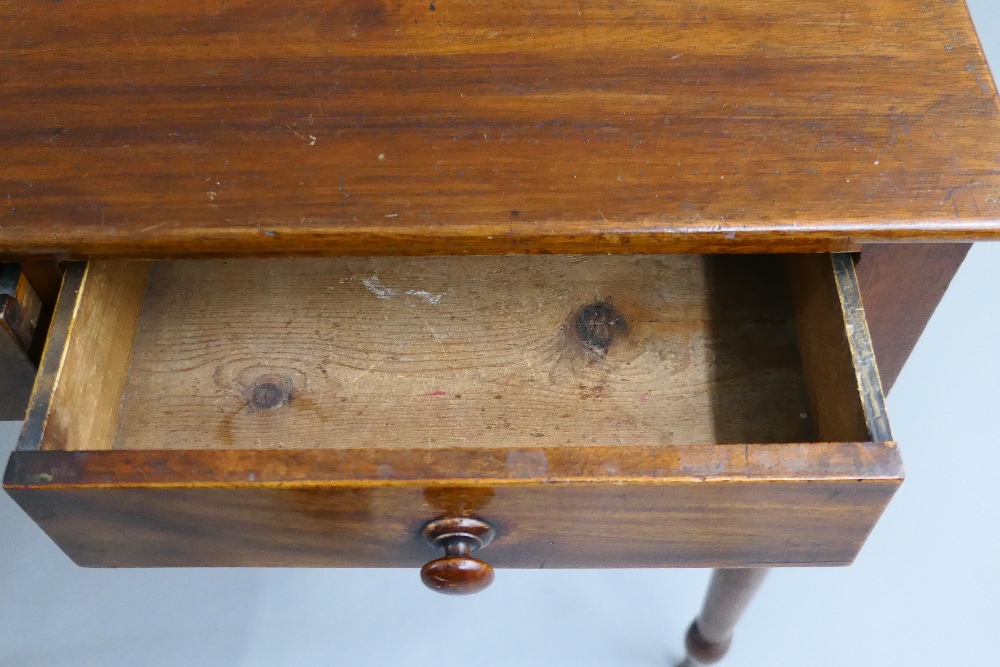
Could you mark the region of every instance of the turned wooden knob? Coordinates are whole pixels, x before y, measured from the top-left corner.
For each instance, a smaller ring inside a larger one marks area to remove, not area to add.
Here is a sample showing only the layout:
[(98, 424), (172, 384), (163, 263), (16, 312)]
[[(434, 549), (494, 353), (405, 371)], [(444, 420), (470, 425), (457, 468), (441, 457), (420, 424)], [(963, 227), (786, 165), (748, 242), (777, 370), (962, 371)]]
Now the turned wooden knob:
[(430, 522), (422, 529), (422, 537), (428, 544), (445, 550), (445, 556), (429, 562), (421, 570), (421, 578), (425, 585), (438, 592), (454, 595), (462, 595), (476, 593), (488, 587), (494, 580), (494, 569), (487, 563), (471, 557), (471, 553), (486, 546), (494, 539), (496, 532), (488, 523), (474, 518), (458, 517), (439, 519)]

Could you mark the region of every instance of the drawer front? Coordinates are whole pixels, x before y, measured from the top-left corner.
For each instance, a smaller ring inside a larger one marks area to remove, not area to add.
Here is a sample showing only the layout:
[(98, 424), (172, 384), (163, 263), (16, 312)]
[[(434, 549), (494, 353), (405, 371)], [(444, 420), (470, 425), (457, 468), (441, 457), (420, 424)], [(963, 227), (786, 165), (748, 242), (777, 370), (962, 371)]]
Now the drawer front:
[(898, 485), (902, 466), (892, 443), (844, 444), (683, 446), (674, 448), (594, 447), (474, 452), (459, 450), (389, 451), (275, 451), (16, 452), (6, 479), (9, 492), (78, 564), (93, 566), (284, 566), (419, 567), (436, 553), (419, 538), (422, 526), (432, 518), (472, 515), (493, 524), (499, 535), (480, 557), (497, 567), (550, 568), (615, 567), (733, 567), (751, 565), (850, 564)]
[[(76, 562), (90, 566), (419, 566), (439, 554), (420, 535), (429, 520), (467, 516), (490, 523), (496, 536), (477, 556), (498, 567), (724, 567), (850, 563), (901, 481), (903, 465), (889, 431), (850, 256), (819, 255), (787, 258), (522, 258), (517, 276), (489, 272), (498, 258), (404, 259), (375, 282), (363, 273), (355, 290), (344, 288), (357, 260), (295, 260), (326, 263), (230, 265), (94, 263), (69, 270), (22, 437), (5, 473), (5, 489)], [(241, 361), (257, 375), (240, 391), (232, 360), (259, 349), (284, 351), (281, 362)], [(426, 291), (428, 276), (483, 283), (465, 291)], [(334, 318), (336, 334), (318, 344), (312, 316), (318, 309)], [(428, 390), (447, 367), (463, 393)], [(385, 277), (409, 272), (426, 280), (407, 292)], [(513, 424), (498, 434), (489, 411), (496, 409)], [(319, 275), (341, 296), (316, 296)], [(511, 346), (512, 334), (545, 344)], [(373, 356), (380, 345), (389, 345), (378, 369)], [(234, 335), (230, 321), (248, 323)], [(504, 387), (486, 396), (482, 386)], [(296, 372), (273, 373), (296, 363)]]

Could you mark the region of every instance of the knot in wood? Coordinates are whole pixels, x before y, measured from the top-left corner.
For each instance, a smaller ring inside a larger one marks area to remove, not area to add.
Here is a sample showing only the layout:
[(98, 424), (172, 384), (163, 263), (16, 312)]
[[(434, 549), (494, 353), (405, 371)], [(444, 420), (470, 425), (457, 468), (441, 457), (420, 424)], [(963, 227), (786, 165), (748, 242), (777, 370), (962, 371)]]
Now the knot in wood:
[(601, 355), (606, 355), (617, 334), (627, 332), (628, 326), (626, 319), (611, 303), (604, 301), (598, 301), (580, 308), (575, 320), (575, 332), (580, 341), (589, 349)]
[(282, 406), (288, 403), (291, 397), (291, 392), (279, 383), (269, 382), (263, 382), (253, 387), (251, 398), (254, 408), (261, 409), (270, 409)]

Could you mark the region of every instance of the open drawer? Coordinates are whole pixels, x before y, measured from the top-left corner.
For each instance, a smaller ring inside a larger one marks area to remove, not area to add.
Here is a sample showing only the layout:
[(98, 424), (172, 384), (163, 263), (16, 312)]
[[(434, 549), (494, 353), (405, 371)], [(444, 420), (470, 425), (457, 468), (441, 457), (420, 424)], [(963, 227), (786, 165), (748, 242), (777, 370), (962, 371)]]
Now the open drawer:
[(5, 473), (5, 489), (76, 563), (92, 566), (420, 566), (436, 554), (420, 537), (428, 520), (472, 516), (493, 524), (497, 537), (480, 557), (499, 567), (722, 567), (850, 563), (902, 480), (902, 465), (890, 432), (850, 255), (750, 256), (618, 256), (269, 259), (88, 263), (69, 268), (22, 435)]

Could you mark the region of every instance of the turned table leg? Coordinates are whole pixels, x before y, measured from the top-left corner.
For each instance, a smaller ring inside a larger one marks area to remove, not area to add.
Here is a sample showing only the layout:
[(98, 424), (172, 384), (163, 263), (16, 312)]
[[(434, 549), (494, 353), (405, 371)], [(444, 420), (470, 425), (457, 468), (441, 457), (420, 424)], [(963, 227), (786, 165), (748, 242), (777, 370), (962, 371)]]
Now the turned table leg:
[(692, 623), (687, 633), (685, 642), (687, 657), (679, 667), (694, 667), (716, 663), (726, 655), (730, 646), (734, 627), (761, 585), (769, 570), (765, 568), (719, 569), (714, 570), (701, 612)]

